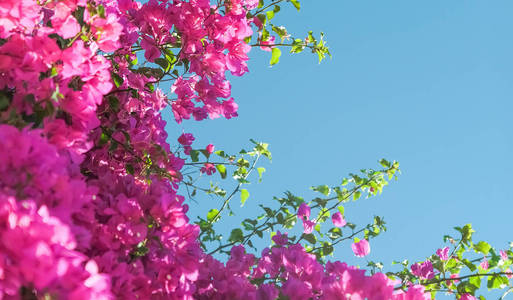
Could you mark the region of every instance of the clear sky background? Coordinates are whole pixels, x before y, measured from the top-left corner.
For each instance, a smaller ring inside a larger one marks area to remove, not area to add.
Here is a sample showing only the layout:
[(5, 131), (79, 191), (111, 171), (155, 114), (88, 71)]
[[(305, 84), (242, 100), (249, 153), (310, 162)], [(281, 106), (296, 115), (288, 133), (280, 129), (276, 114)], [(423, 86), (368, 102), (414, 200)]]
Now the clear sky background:
[[(388, 224), (388, 232), (371, 241), (371, 259), (383, 261), (387, 269), (392, 261), (407, 258), (411, 261), (422, 260), (443, 245), (443, 234), (456, 234), (452, 228), (471, 222), (476, 231), (475, 240), (486, 240), (498, 248), (505, 248), (513, 238), (512, 212), (513, 208), (512, 174), (513, 124), (511, 115), (513, 111), (513, 2), (509, 0), (497, 1), (452, 1), (442, 0), (420, 1), (400, 0), (380, 1), (334, 1), (302, 0), (302, 12), (297, 12), (289, 2), (284, 4), (274, 23), (285, 26), (293, 36), (303, 38), (308, 30), (325, 33), (333, 58), (319, 64), (313, 54), (289, 55), (285, 49), (280, 63), (272, 68), (268, 65), (270, 54), (254, 48), (251, 54), (250, 73), (240, 78), (232, 78), (233, 96), (239, 105), (239, 118), (228, 120), (187, 121), (180, 125), (169, 124), (169, 137), (176, 138), (183, 130), (197, 135), (197, 146), (213, 143), (217, 148), (235, 152), (248, 145), (248, 138), (269, 142), (274, 162), (264, 165), (267, 169), (263, 182), (248, 187), (251, 194), (249, 207), (242, 211), (242, 217), (257, 215), (250, 203), (268, 203), (288, 189), (299, 195), (310, 196), (309, 186), (322, 184), (335, 185), (345, 176), (362, 168), (379, 168), (378, 159), (399, 160), (403, 174), (378, 197), (352, 203), (346, 207), (346, 219), (364, 226), (375, 215), (383, 216)], [(348, 243), (336, 252), (335, 259), (365, 266), (365, 261), (353, 257)], [(192, 204), (191, 214), (220, 205), (205, 197)]]

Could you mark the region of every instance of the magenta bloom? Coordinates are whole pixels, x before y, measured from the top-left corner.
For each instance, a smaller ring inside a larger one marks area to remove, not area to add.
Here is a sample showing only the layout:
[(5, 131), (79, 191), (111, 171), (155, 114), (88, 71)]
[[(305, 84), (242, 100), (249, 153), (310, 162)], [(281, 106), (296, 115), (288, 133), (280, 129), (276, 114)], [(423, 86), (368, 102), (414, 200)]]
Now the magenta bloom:
[(502, 250), (500, 250), (500, 255), (502, 260), (504, 261), (508, 260), (508, 253), (507, 255), (506, 251)]
[(299, 208), (297, 214), (299, 218), (304, 219), (305, 216), (308, 220), (310, 216), (310, 208), (306, 203), (302, 203)]
[(430, 279), (434, 277), (434, 273), (432, 264), (428, 259), (426, 262), (413, 264), (411, 267), (411, 270), (413, 274), (421, 279)]
[(303, 220), (304, 233), (307, 234), (308, 234), (312, 233), (316, 224), (314, 221), (307, 220)]
[(475, 300), (477, 299), (473, 296), (467, 293), (463, 294), (460, 298), (460, 300)]
[(341, 213), (339, 212), (338, 212), (332, 215), (332, 221), (334, 225), (334, 226), (338, 227), (342, 227), (346, 225), (347, 222), (344, 219)]
[(487, 270), (489, 267), (489, 263), (487, 259), (483, 259), (480, 264), (480, 266), (483, 270)]
[(449, 256), (449, 247), (443, 247), (445, 248), (438, 249), (436, 252), (436, 253), (440, 258), (443, 262), (444, 261), (448, 260)]
[(363, 239), (356, 243), (353, 243), (351, 246), (352, 249), (356, 257), (363, 257), (369, 254), (370, 252), (370, 245), (367, 240)]
[(212, 154), (214, 152), (215, 146), (212, 144), (210, 144), (206, 146), (206, 149), (205, 149), (208, 154)]
[(273, 236), (272, 239), (277, 245), (282, 246), (287, 244), (288, 242), (288, 237), (287, 233), (283, 233), (283, 234), (279, 231), (277, 231), (276, 235)]
[(184, 133), (178, 138), (178, 142), (183, 145), (186, 146), (190, 146), (195, 139), (193, 135), (190, 133)]
[(211, 175), (215, 173), (216, 171), (216, 169), (214, 165), (210, 163), (205, 163), (203, 167), (200, 170), (201, 173), (206, 173), (207, 175)]

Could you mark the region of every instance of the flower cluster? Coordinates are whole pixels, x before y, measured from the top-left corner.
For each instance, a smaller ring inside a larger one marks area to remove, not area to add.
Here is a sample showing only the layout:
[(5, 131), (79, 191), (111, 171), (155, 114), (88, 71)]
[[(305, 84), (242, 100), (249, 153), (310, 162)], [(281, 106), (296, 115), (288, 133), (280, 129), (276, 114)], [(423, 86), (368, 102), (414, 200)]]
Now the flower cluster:
[(365, 271), (341, 262), (329, 262), (324, 266), (316, 259), (315, 255), (309, 254), (300, 244), (287, 245), (287, 235), (279, 233), (272, 238), (276, 245), (263, 250), (260, 259), (251, 254), (247, 254), (242, 246), (233, 247), (228, 262), (224, 265), (210, 256), (206, 256), (202, 261), (196, 299), (274, 299), (280, 294), (291, 299), (397, 299), (405, 300), (409, 299), (413, 300), (430, 299), (429, 295), (425, 294), (422, 286), (412, 286), (406, 291), (394, 291), (395, 282), (382, 273), (367, 275)]
[[(178, 138), (179, 150), (172, 152), (161, 111), (169, 104), (178, 123), (185, 119), (230, 118), (237, 116), (237, 105), (231, 97), (231, 87), (226, 74), (241, 76), (247, 72), (248, 53), (252, 47), (246, 41), (263, 23), (252, 14), (260, 2), (256, 0), (211, 1), (207, 0), (151, 0), (143, 4), (132, 0), (7, 0), (0, 3), (0, 233), (0, 298), (84, 299), (275, 299), (281, 294), (292, 299), (338, 299), (342, 297), (378, 299), (427, 299), (420, 286), (412, 286), (406, 291), (394, 292), (394, 282), (379, 273), (369, 276), (364, 271), (339, 262), (323, 265), (299, 244), (289, 245), (285, 234), (273, 236), (276, 246), (264, 250), (260, 258), (247, 254), (242, 246), (233, 246), (227, 265), (202, 252), (198, 238), (200, 228), (189, 221), (184, 197), (178, 194), (185, 158), (192, 152), (193, 134), (184, 133)], [(316, 223), (310, 219), (310, 207), (303, 205), (297, 214), (304, 222), (304, 233), (311, 233)], [(216, 166), (207, 160), (199, 171), (210, 176), (216, 172)], [(370, 247), (362, 240), (355, 251), (358, 255), (367, 255)], [(346, 223), (341, 213), (333, 215), (334, 226), (343, 227)], [(173, 81), (168, 95), (157, 86), (165, 80)], [(203, 150), (207, 159), (215, 150), (211, 143)], [(136, 62), (144, 56), (146, 61), (143, 65)]]

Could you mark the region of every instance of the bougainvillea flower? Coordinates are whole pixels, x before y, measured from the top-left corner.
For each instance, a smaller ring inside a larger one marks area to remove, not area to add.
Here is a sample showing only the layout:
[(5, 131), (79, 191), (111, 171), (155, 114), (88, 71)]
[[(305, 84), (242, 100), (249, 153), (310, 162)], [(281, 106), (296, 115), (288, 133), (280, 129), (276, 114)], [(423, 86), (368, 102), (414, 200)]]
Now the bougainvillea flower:
[(364, 239), (363, 239), (358, 242), (353, 243), (351, 246), (352, 249), (356, 257), (363, 257), (369, 254), (370, 252), (370, 245), (368, 241)]
[(431, 261), (427, 260), (425, 262), (413, 264), (411, 267), (411, 270), (414, 275), (422, 279), (430, 279), (434, 277), (434, 273), (433, 268)]
[(347, 223), (340, 212), (336, 212), (336, 213), (332, 215), (332, 221), (334, 225), (334, 226), (338, 227), (342, 227), (346, 225)]
[(445, 248), (438, 249), (436, 252), (436, 253), (440, 258), (443, 262), (444, 261), (448, 260), (449, 256), (449, 247), (443, 247)]

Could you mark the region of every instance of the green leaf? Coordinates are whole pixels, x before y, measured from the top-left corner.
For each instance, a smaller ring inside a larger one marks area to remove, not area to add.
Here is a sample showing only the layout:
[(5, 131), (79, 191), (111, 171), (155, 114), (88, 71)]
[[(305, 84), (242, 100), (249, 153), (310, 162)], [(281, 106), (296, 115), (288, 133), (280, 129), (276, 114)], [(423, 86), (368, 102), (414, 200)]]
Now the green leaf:
[(488, 243), (484, 241), (480, 241), (480, 242), (474, 245), (474, 250), (475, 248), (476, 252), (480, 252), (486, 255), (488, 254), (491, 248), (491, 247)]
[(303, 234), (303, 238), (307, 241), (312, 244), (316, 244), (316, 238), (314, 234), (310, 233), (311, 234)]
[(240, 228), (236, 228), (231, 231), (231, 233), (229, 239), (230, 242), (241, 242), (244, 240), (243, 235), (243, 233), (241, 229)]
[(481, 281), (482, 281), (481, 277), (475, 276), (477, 277), (472, 277), (469, 279), (469, 283), (475, 286), (477, 290), (478, 289), (479, 289), (481, 285)]
[(273, 19), (275, 14), (274, 11), (268, 11), (266, 12), (267, 20), (269, 20)]
[(248, 198), (249, 198), (249, 194), (250, 195), (248, 190), (246, 189), (241, 189), (241, 206), (243, 206)]
[(509, 281), (507, 277), (503, 276), (492, 276), (490, 277), (489, 278), (487, 284), (488, 289), (501, 289), (508, 285)]
[(341, 229), (337, 227), (332, 227), (328, 232), (328, 236), (333, 240), (338, 238), (342, 236), (342, 231)]
[(112, 111), (117, 112), (119, 111), (120, 102), (118, 98), (112, 95), (108, 97), (109, 105), (112, 110)]
[(263, 167), (258, 167), (257, 169), (259, 176), (259, 181), (263, 180), (262, 179), (262, 174), (267, 170)]
[(328, 242), (324, 242), (323, 245), (323, 255), (325, 256), (330, 254), (333, 253), (334, 249), (335, 248), (331, 245), (332, 244)]
[(10, 103), (10, 101), (8, 97), (2, 93), (0, 93), (0, 111), (2, 111), (9, 107)]
[(194, 162), (198, 162), (199, 158), (199, 151), (197, 150), (191, 150), (190, 152), (191, 160)]
[(279, 5), (275, 5), (273, 10), (272, 11), (268, 11), (266, 12), (267, 18), (267, 20), (270, 20), (274, 18), (276, 12), (277, 14), (281, 9)]
[(278, 224), (283, 224), (285, 220), (282, 213), (278, 213), (276, 217)]
[(471, 241), (472, 235), (475, 231), (472, 228), (471, 224), (466, 224), (463, 228), (455, 227), (455, 229), (461, 233), (462, 237), (462, 242), (468, 245), (469, 243), (467, 242)]
[(215, 209), (211, 209), (207, 214), (207, 220), (210, 222), (212, 222), (217, 215), (219, 214), (219, 210)]
[(153, 84), (149, 83), (146, 83), (145, 85), (151, 93), (154, 92), (155, 88)]
[(298, 11), (300, 11), (300, 2), (297, 0), (291, 0), (291, 2)]
[(117, 142), (114, 140), (112, 140), (110, 144), (109, 151), (109, 152), (113, 152), (113, 151), (117, 150), (118, 146), (118, 142)]
[(122, 77), (121, 77), (116, 73), (111, 73), (111, 76), (113, 80), (116, 87), (118, 88), (122, 85), (124, 81)]
[(125, 168), (128, 174), (129, 174), (133, 175), (135, 171), (134, 168), (134, 166), (130, 164), (126, 164)]
[(218, 171), (222, 179), (225, 179), (227, 175), (226, 171), (226, 167), (225, 166), (221, 164), (217, 164), (216, 167), (216, 168)]
[(343, 206), (341, 205), (337, 207), (339, 208), (338, 209), (340, 213), (344, 216), (344, 212), (345, 210)]
[(156, 63), (160, 66), (161, 66), (164, 71), (167, 72), (169, 71), (171, 65), (167, 59), (161, 58), (160, 57), (155, 59), (155, 63)]
[[(266, 24), (266, 15), (264, 14), (258, 14), (257, 17), (265, 27)], [(267, 40), (268, 34), (267, 30), (264, 28), (263, 27), (262, 38), (263, 40)], [(267, 32), (267, 38), (264, 33)]]
[(359, 199), (361, 195), (361, 192), (360, 191), (356, 191), (353, 196), (353, 201), (355, 201)]
[(285, 27), (281, 26), (277, 27), (277, 26), (272, 25), (272, 29), (280, 38), (282, 42), (287, 36), (288, 38), (288, 33)]
[(51, 70), (51, 72), (50, 77), (54, 77), (58, 75), (58, 71), (56, 67), (52, 67)]
[(106, 145), (109, 140), (109, 136), (104, 132), (102, 132), (100, 137), (98, 145), (101, 146)]
[(390, 168), (391, 165), (390, 162), (386, 161), (388, 160), (382, 159), (381, 158), (380, 163), (384, 168)]
[(101, 18), (105, 18), (106, 17), (105, 14), (105, 7), (103, 5), (99, 5), (98, 8), (98, 13)]
[(312, 187), (312, 190), (319, 192), (325, 195), (326, 196), (328, 196), (330, 193), (330, 188), (326, 185), (320, 185), (316, 187)]
[(277, 64), (281, 55), (281, 50), (278, 48), (273, 48), (272, 51), (272, 56), (270, 62), (270, 64), (271, 66)]

